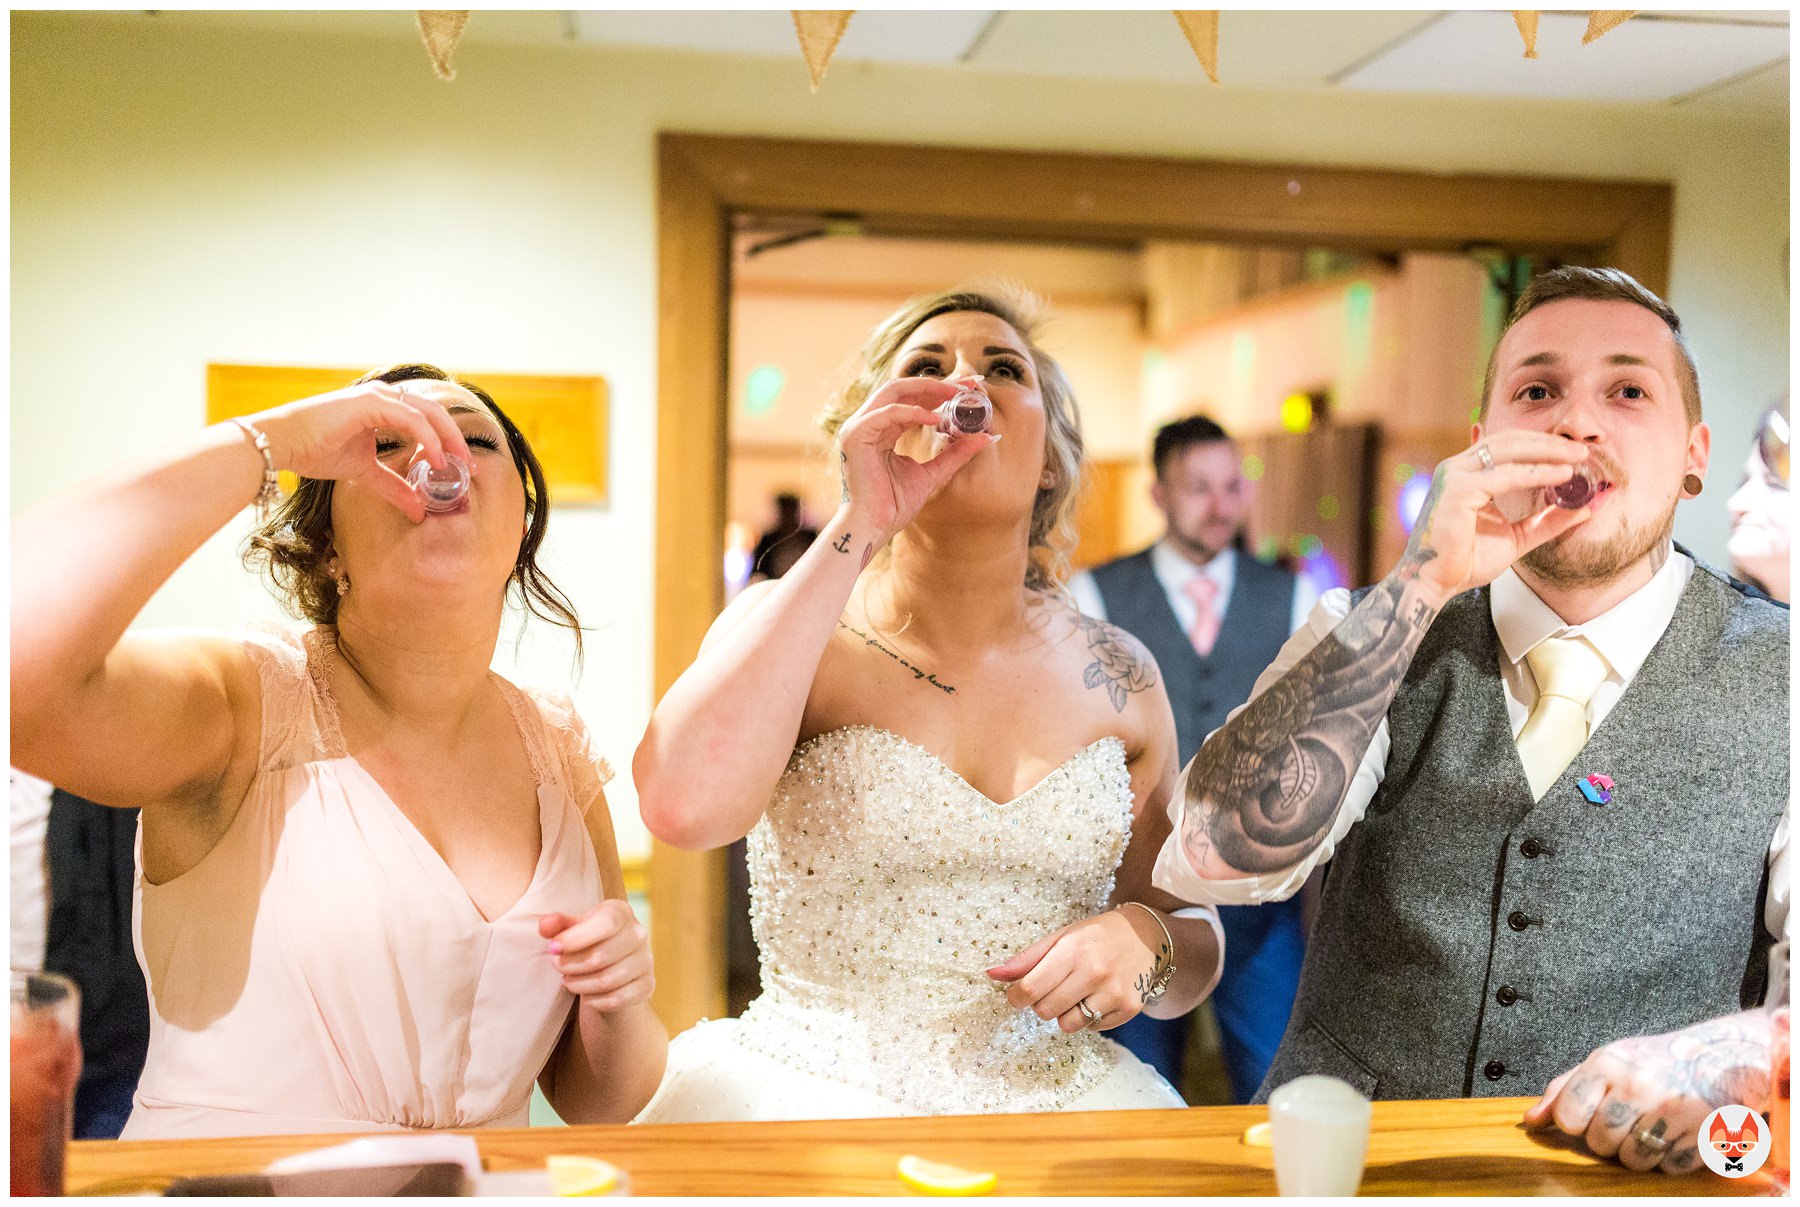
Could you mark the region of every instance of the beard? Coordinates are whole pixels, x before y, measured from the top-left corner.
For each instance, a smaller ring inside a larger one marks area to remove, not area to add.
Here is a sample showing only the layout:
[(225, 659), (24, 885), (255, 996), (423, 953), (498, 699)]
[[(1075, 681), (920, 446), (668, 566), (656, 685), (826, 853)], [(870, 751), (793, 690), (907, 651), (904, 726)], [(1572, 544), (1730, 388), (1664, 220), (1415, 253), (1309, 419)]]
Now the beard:
[(1519, 561), (1545, 583), (1561, 587), (1595, 586), (1610, 581), (1670, 539), (1676, 511), (1672, 505), (1664, 517), (1634, 528), (1624, 528), (1611, 538), (1597, 543), (1581, 541), (1582, 531), (1580, 527), (1533, 549)]

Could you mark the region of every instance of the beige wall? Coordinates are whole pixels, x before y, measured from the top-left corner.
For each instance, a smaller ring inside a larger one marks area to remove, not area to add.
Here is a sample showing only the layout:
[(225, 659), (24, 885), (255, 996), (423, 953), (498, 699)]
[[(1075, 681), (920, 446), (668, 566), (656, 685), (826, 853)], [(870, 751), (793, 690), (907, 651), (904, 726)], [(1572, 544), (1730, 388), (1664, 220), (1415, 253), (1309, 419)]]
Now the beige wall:
[[(814, 96), (797, 61), (470, 43), (459, 50), (454, 84), (433, 78), (414, 37), (368, 39), (241, 28), (213, 34), (132, 14), (14, 14), (12, 29), (12, 501), (15, 508), (199, 425), (203, 366), (210, 360), (361, 365), (422, 356), (461, 369), (605, 374), (613, 386), (611, 505), (559, 514), (547, 553), (552, 571), (598, 625), (577, 695), (605, 750), (622, 769), (649, 713), (655, 353), (654, 135), (666, 129), (1405, 167), (1665, 179), (1677, 184), (1671, 299), (1686, 317), (1716, 423), (1719, 461), (1707, 494), (1685, 512), (1677, 533), (1714, 560), (1723, 556), (1724, 502), (1757, 413), (1787, 381), (1787, 304), (1780, 261), (1787, 234), (1787, 126), (1678, 109), (1260, 92), (840, 63)], [(271, 608), (230, 556), (243, 530), (231, 528), (186, 566), (148, 608), (142, 622), (226, 624)], [(501, 660), (553, 681), (567, 675), (566, 644), (536, 635)], [(627, 775), (612, 790), (616, 811), (636, 814)], [(963, 186), (1007, 188), (1000, 177)]]

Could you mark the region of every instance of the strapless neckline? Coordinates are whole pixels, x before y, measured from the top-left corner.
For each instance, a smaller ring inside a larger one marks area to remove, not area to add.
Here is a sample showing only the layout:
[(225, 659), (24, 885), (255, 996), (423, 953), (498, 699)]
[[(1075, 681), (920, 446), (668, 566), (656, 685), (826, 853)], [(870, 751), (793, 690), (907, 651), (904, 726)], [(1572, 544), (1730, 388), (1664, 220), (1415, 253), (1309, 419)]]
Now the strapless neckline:
[(1050, 769), (1032, 785), (1005, 802), (996, 801), (978, 789), (939, 755), (920, 744), (884, 727), (868, 724), (851, 724), (825, 731), (796, 746), (792, 757), (798, 759), (816, 745), (823, 745), (829, 739), (860, 733), (884, 738), (926, 757), (965, 790), (989, 805), (1003, 809), (1011, 808), (1042, 791), (1063, 772), (1100, 748), (1109, 745), (1118, 747), (1120, 760), (1124, 763), (1125, 749), (1123, 741), (1115, 735), (1105, 735), (1084, 747)]

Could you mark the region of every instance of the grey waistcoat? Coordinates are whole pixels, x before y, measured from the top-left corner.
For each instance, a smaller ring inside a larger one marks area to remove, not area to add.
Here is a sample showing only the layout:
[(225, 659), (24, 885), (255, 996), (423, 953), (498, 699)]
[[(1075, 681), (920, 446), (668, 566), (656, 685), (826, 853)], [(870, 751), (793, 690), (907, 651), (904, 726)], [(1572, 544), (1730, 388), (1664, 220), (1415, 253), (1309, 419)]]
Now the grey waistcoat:
[(1201, 658), (1178, 623), (1154, 570), (1149, 549), (1095, 568), (1091, 573), (1106, 609), (1108, 620), (1132, 634), (1148, 648), (1161, 670), (1177, 724), (1179, 761), (1185, 767), (1210, 732), (1224, 723), (1228, 712), (1248, 699), (1258, 675), (1272, 663), (1289, 634), (1296, 577), (1238, 552), (1234, 582), (1223, 625), (1209, 657)]
[[(1534, 805), (1514, 744), (1497, 666), (1500, 650), (1485, 588), (1456, 597), (1429, 630), (1388, 713), (1392, 743), (1381, 788), (1333, 857), (1290, 1025), (1259, 1096), (1305, 1072), (1339, 1076), (1372, 1097), (1401, 1099), (1539, 1094), (1551, 1079), (1615, 1038), (1663, 1032), (1756, 1005), (1765, 987), (1768, 939), (1762, 918), (1768, 848), (1789, 789), (1788, 611), (1698, 563), (1668, 628), (1622, 696), (1560, 779)], [(1610, 804), (1589, 804), (1577, 784), (1594, 772), (1615, 780)]]

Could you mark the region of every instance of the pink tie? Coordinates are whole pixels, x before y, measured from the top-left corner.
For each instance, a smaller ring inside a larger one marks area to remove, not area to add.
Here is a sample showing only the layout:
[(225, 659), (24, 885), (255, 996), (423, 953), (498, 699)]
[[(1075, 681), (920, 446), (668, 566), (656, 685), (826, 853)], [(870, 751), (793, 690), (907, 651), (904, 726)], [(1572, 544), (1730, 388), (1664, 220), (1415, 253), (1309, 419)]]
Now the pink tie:
[(1191, 580), (1186, 587), (1186, 592), (1197, 607), (1197, 615), (1188, 635), (1195, 650), (1202, 657), (1208, 656), (1216, 641), (1220, 630), (1220, 618), (1214, 605), (1218, 591), (1218, 584), (1209, 578), (1201, 576)]

